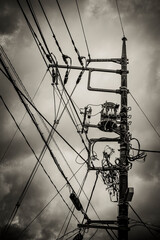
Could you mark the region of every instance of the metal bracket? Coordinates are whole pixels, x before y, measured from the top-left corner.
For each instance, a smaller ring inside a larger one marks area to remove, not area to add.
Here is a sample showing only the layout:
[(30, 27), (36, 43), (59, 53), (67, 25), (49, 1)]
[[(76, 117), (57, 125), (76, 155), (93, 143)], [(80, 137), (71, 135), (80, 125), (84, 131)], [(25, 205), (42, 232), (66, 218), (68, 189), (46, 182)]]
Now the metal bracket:
[[(88, 86), (87, 87), (89, 91), (96, 91), (105, 92), (116, 93), (116, 94), (120, 93), (120, 90), (119, 89), (113, 90), (114, 89), (109, 89), (95, 88), (91, 87), (91, 82), (90, 84), (91, 80), (91, 73), (95, 70), (91, 69), (89, 70), (88, 79)], [(114, 73), (120, 74), (120, 70), (118, 70)]]

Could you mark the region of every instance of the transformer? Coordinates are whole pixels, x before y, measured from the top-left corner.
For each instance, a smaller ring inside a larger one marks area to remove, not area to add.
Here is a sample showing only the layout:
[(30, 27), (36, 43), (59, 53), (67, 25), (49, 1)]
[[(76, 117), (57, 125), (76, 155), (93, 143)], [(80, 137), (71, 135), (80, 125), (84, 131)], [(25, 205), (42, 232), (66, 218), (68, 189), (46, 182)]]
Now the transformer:
[(102, 106), (100, 122), (98, 124), (98, 128), (102, 131), (108, 132), (106, 131), (113, 132), (117, 132), (119, 127), (118, 128), (117, 121), (119, 119), (120, 119), (119, 113), (118, 115), (117, 113), (119, 106), (120, 105), (111, 102), (107, 102), (107, 100)]

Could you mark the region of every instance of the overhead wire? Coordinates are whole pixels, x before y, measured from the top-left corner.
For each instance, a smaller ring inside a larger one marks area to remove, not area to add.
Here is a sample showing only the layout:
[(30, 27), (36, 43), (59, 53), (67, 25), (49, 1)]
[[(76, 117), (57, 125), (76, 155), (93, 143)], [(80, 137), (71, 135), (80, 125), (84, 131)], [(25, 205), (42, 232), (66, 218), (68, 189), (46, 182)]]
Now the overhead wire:
[(64, 22), (69, 35), (71, 40), (72, 44), (74, 47), (75, 52), (77, 53), (78, 59), (82, 67), (84, 66), (82, 59), (82, 57), (81, 57), (77, 48), (73, 39), (67, 23), (65, 18), (61, 7), (58, 0), (56, 0), (57, 4), (61, 14), (62, 18)]
[(157, 239), (157, 237), (146, 224), (139, 215), (134, 209), (128, 201), (128, 204), (129, 206), (138, 218), (140, 221), (144, 226), (150, 233), (153, 237)]
[(53, 37), (55, 40), (55, 42), (59, 50), (62, 55), (62, 58), (66, 65), (67, 64), (68, 66), (67, 58), (71, 58), (69, 57), (63, 53), (63, 52), (61, 48), (54, 32), (49, 20), (44, 8), (41, 1), (39, 0), (38, 1), (40, 6), (47, 22), (50, 29)]
[[(76, 231), (80, 229), (77, 228), (73, 230), (66, 233), (62, 236), (57, 238), (56, 240), (58, 240), (63, 239), (63, 238), (71, 233), (75, 232)], [(77, 233), (75, 233), (70, 237), (72, 237)], [(69, 239), (68, 237), (67, 239)]]
[[(16, 135), (18, 131), (18, 128), (17, 128), (9, 142), (0, 160), (0, 161), (4, 161), (3, 160), (9, 150), (10, 147), (12, 143), (13, 142)], [(44, 75), (38, 86), (38, 87), (35, 93), (34, 94), (33, 98), (31, 100), (33, 101), (37, 94), (46, 76), (48, 69), (47, 70)], [(20, 127), (26, 115), (26, 112), (25, 112), (19, 124)]]
[[(28, 19), (26, 14), (25, 13), (24, 9), (23, 9), (22, 5), (21, 5), (19, 0), (17, 0), (17, 2), (25, 19), (28, 26), (33, 37), (33, 40), (34, 38), (36, 44), (45, 64), (47, 67), (48, 69), (48, 64), (44, 56), (46, 56), (46, 57), (49, 62), (50, 63), (51, 63), (51, 59), (48, 56), (48, 55), (45, 50), (39, 39), (32, 26)], [(52, 76), (51, 72), (50, 71), (49, 69), (49, 71), (51, 75)]]
[(32, 5), (30, 0), (26, 0), (28, 6), (32, 16), (39, 32), (43, 42), (48, 53), (46, 56), (48, 59), (51, 64), (53, 61), (54, 61), (50, 51), (48, 47), (47, 43), (42, 32), (41, 28), (35, 13)]
[(141, 107), (140, 105), (131, 92), (129, 92), (133, 100), (134, 100), (138, 107), (141, 111), (145, 117), (146, 119), (149, 123), (159, 138), (160, 138), (160, 134), (159, 133), (156, 129), (155, 127), (150, 120), (144, 111)]
[(95, 236), (99, 229), (96, 229), (95, 231), (89, 239), (90, 240)]
[[(98, 177), (99, 172), (97, 170), (96, 174), (96, 178), (92, 189), (88, 203), (85, 211), (87, 215), (87, 213), (88, 209), (91, 202), (91, 200), (93, 196), (94, 191), (97, 183)], [(112, 236), (108, 230), (107, 228), (106, 231), (112, 240), (114, 240), (113, 236)], [(83, 218), (82, 223), (83, 223), (85, 218)], [(114, 233), (113, 230), (112, 233)]]
[(118, 13), (120, 23), (123, 36), (124, 38), (125, 36), (125, 34), (123, 25), (121, 16), (119, 7), (118, 2), (118, 0), (115, 0)]
[(85, 32), (83, 23), (81, 15), (79, 6), (78, 1), (79, 0), (75, 0), (76, 4), (79, 17), (81, 25), (84, 38), (87, 50), (88, 54), (88, 58), (90, 59), (91, 58), (88, 44)]

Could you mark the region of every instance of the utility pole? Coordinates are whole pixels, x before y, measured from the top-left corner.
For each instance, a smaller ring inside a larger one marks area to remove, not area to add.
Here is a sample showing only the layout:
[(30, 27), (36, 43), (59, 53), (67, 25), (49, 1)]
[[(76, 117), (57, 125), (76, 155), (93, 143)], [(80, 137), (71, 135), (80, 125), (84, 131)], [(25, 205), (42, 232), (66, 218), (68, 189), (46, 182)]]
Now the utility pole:
[[(117, 230), (118, 234), (118, 240), (128, 240), (128, 233), (129, 229), (128, 224), (128, 202), (132, 200), (133, 194), (133, 188), (128, 188), (128, 172), (130, 165), (129, 158), (130, 135), (129, 130), (128, 113), (129, 109), (128, 107), (127, 96), (129, 92), (127, 88), (127, 76), (128, 72), (127, 67), (128, 61), (127, 57), (126, 44), (127, 39), (124, 36), (122, 39), (122, 53), (121, 58), (99, 59), (88, 59), (87, 62), (112, 62), (118, 64), (122, 68), (117, 70), (109, 69), (103, 69), (83, 67), (72, 66), (56, 65), (51, 64), (50, 67), (55, 68), (69, 68), (71, 69), (88, 71), (88, 90), (93, 91), (106, 92), (114, 94), (120, 94), (121, 101), (120, 102), (120, 110), (118, 114), (119, 105), (111, 102), (106, 101), (102, 106), (100, 121), (98, 124), (91, 124), (90, 121), (92, 111), (91, 107), (85, 107), (83, 113), (84, 117), (82, 127), (82, 133), (86, 132), (87, 134), (89, 128), (97, 128), (102, 131), (108, 133), (107, 137), (89, 139), (89, 143), (88, 150), (89, 148), (88, 163), (88, 170), (92, 170), (100, 172), (102, 176), (104, 182), (110, 190), (110, 195), (115, 196), (116, 200), (118, 203), (118, 216), (116, 220), (95, 220), (87, 219), (86, 223), (78, 224), (78, 227), (86, 229), (92, 228), (109, 230), (113, 231)], [(91, 86), (91, 74), (95, 71), (104, 72), (118, 74), (121, 76), (121, 84), (119, 89), (108, 89), (96, 88)], [(94, 165), (94, 158), (93, 149), (96, 142), (116, 142), (120, 145), (119, 153), (120, 151), (119, 158), (115, 159), (115, 164), (111, 163), (110, 158), (114, 150), (107, 145), (110, 152), (103, 152), (102, 166), (98, 167)], [(116, 133), (116, 137), (110, 137), (108, 136), (110, 132)], [(81, 238), (77, 235), (74, 239), (78, 239), (83, 239), (81, 234)], [(89, 118), (89, 124), (87, 121)]]
[(126, 194), (128, 190), (128, 161), (127, 157), (129, 154), (129, 146), (128, 129), (129, 131), (128, 122), (128, 117), (127, 119), (128, 113), (127, 96), (128, 92), (127, 85), (127, 62), (126, 43), (127, 38), (126, 40), (125, 36), (122, 40), (123, 42), (122, 47), (122, 51), (121, 72), (122, 70), (121, 77), (121, 106), (120, 117), (121, 115), (120, 124), (120, 158), (119, 165), (120, 163), (119, 178), (119, 205), (118, 224), (119, 228), (118, 229), (118, 239), (121, 240), (127, 240), (128, 238), (128, 204), (126, 196)]

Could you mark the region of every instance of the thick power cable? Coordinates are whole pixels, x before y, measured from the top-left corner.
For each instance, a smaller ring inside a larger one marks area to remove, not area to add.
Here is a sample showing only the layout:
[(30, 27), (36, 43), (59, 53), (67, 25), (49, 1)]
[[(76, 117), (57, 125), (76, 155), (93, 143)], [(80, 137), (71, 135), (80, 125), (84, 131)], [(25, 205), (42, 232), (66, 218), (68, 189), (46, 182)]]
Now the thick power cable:
[(150, 233), (151, 235), (157, 239), (157, 237), (150, 229), (146, 224), (141, 218), (131, 205), (132, 204), (128, 203), (129, 206), (138, 218), (140, 221), (146, 228)]
[(115, 0), (118, 13), (120, 23), (123, 36), (124, 38), (125, 36), (124, 29), (122, 21), (120, 12), (118, 2), (118, 0)]
[(80, 21), (81, 25), (84, 38), (87, 50), (88, 54), (88, 58), (90, 59), (91, 58), (88, 44), (85, 32), (83, 24), (81, 15), (79, 7), (78, 0), (75, 0), (76, 2), (77, 9)]
[(154, 126), (146, 114), (143, 110), (140, 105), (131, 92), (130, 93), (130, 94), (132, 98), (135, 102), (145, 117), (155, 132), (160, 139), (160, 134), (159, 133)]
[[(23, 233), (30, 227), (33, 223), (43, 212), (50, 204), (58, 195), (67, 185), (67, 183), (65, 183), (58, 191), (51, 199), (41, 210), (28, 224), (20, 233), (16, 239), (17, 240), (18, 240)], [(85, 163), (79, 168), (78, 169), (69, 179), (70, 182), (74, 176), (75, 178), (75, 176), (80, 170), (84, 165)]]
[(56, 0), (57, 4), (59, 9), (64, 22), (69, 35), (72, 43), (74, 47), (74, 49), (77, 54), (78, 58), (79, 61), (83, 68), (84, 65), (82, 59), (82, 57), (81, 57), (77, 48), (73, 39), (70, 31), (65, 18), (62, 10), (58, 0)]

